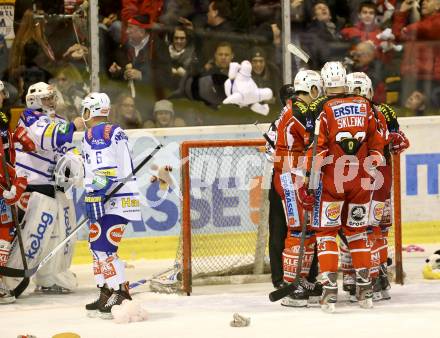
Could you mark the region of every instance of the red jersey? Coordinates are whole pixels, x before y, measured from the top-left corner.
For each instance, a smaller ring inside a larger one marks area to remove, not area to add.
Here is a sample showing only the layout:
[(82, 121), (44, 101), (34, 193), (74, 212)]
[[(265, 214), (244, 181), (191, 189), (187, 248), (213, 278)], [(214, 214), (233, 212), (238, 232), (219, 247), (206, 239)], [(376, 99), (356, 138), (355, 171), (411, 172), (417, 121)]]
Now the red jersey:
[(306, 128), (306, 118), (307, 106), (305, 102), (297, 98), (295, 101), (289, 100), (282, 112), (278, 121), (275, 151), (274, 171), (285, 172), (297, 167), (298, 159), (300, 156), (304, 155)]
[(334, 155), (332, 163), (335, 164), (337, 159), (345, 155), (354, 155), (358, 158), (360, 163), (371, 154), (383, 154), (384, 142), (383, 137), (379, 129), (375, 114), (369, 100), (359, 96), (350, 96), (343, 95), (330, 98), (323, 104), (321, 113), (319, 114), (320, 126), (317, 147), (317, 155), (323, 158), (329, 155)]

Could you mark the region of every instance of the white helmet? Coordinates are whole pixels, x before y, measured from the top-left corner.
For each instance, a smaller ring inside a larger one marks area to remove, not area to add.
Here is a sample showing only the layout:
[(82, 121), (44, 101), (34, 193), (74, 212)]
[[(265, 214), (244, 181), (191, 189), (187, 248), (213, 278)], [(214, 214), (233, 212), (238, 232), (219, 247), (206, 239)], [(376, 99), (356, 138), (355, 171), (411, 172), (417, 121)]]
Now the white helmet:
[(302, 91), (307, 93), (311, 93), (310, 92), (313, 86), (316, 86), (318, 90), (319, 94), (317, 95), (321, 95), (322, 89), (322, 79), (318, 72), (311, 70), (300, 70), (296, 75), (294, 81), (294, 86), (295, 92)]
[[(105, 117), (109, 115), (110, 111), (110, 104), (111, 106), (110, 100), (107, 94), (103, 93), (92, 92), (82, 101), (81, 108), (82, 117), (84, 121), (88, 121), (94, 117)], [(89, 110), (89, 117), (86, 119), (84, 119), (84, 115), (86, 111), (86, 109)]]
[(349, 94), (354, 94), (355, 89), (359, 87), (360, 91), (359, 95), (371, 99), (373, 90), (372, 87), (372, 82), (368, 75), (363, 72), (355, 72), (347, 75), (346, 82), (347, 90)]
[(326, 62), (321, 71), (321, 75), (324, 84), (324, 88), (344, 87), (346, 84), (346, 70), (342, 63), (338, 61), (334, 61), (330, 62)]
[[(42, 109), (45, 113), (49, 110), (55, 110), (56, 98), (57, 100), (56, 94), (52, 86), (46, 83), (42, 82), (38, 82), (30, 86), (27, 93), (26, 98), (26, 104), (28, 108), (33, 109)], [(54, 104), (50, 106), (43, 105), (42, 99), (47, 98), (51, 98), (51, 96), (54, 100)]]

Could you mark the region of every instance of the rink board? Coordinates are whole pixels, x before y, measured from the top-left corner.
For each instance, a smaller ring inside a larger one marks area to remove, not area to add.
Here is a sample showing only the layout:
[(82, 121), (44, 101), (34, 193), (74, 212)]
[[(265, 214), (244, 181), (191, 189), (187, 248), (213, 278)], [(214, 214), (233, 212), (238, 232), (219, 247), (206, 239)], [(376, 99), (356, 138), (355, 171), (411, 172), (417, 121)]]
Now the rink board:
[[(138, 186), (141, 193), (145, 198), (142, 208), (142, 220), (131, 224), (127, 228), (125, 237), (139, 238), (132, 243), (145, 243), (145, 245), (138, 244), (138, 249), (133, 250), (121, 248), (122, 252), (144, 258), (169, 257), (169, 252), (175, 252), (174, 249), (160, 250), (162, 240), (175, 248), (180, 233), (181, 203), (178, 189), (170, 190), (164, 194), (159, 188), (158, 183), (150, 184), (150, 178), (153, 173), (150, 169), (152, 163), (159, 165), (170, 164), (174, 167), (172, 174), (176, 183), (176, 187), (180, 187), (180, 165), (179, 146), (183, 140), (230, 139), (251, 139), (262, 138), (254, 125), (241, 125), (239, 126), (191, 127), (184, 128), (131, 130), (127, 131), (134, 155), (135, 165), (151, 152), (158, 140), (165, 146), (146, 167), (138, 175)], [(403, 242), (407, 244), (414, 243), (433, 243), (440, 242), (440, 231), (440, 196), (439, 192), (438, 167), (440, 163), (440, 143), (434, 139), (440, 129), (440, 117), (420, 117), (399, 119), (401, 127), (411, 142), (411, 147), (401, 156), (402, 196)], [(248, 201), (240, 201), (241, 205), (240, 213), (232, 206), (219, 211), (217, 205), (206, 199), (207, 211), (198, 226), (205, 227), (208, 234), (215, 235), (241, 233), (240, 224), (233, 227), (219, 226), (219, 221), (213, 222), (213, 215), (238, 215), (243, 223), (248, 222), (251, 214), (243, 214), (243, 207)], [(74, 195), (77, 202), (77, 219), (83, 218), (81, 204), (82, 194), (78, 192)], [(86, 230), (80, 234), (80, 239), (86, 239)], [(79, 243), (78, 254), (83, 250), (79, 247), (87, 247)], [(80, 141), (80, 134), (77, 134), (75, 140)], [(262, 125), (262, 129), (267, 129), (267, 125)]]

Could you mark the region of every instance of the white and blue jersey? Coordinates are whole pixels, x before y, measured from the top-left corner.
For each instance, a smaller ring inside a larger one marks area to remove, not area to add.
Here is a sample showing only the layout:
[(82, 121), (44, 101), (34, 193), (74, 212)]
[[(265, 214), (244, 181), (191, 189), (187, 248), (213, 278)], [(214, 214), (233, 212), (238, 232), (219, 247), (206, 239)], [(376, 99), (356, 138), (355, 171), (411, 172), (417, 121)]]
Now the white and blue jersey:
[(22, 152), (22, 145), (17, 145), (16, 162), (16, 167), (17, 175), (27, 177), (28, 185), (54, 185), (54, 171), (56, 163), (61, 156), (74, 147), (72, 143), (73, 134), (75, 130), (74, 124), (67, 122), (62, 118), (57, 115), (52, 119), (44, 113), (27, 109), (21, 115), (18, 125), (26, 128), (28, 134), (35, 144), (37, 149), (36, 152)]
[(96, 189), (93, 183), (98, 177), (104, 177), (112, 181), (112, 185), (106, 191), (107, 196), (121, 181), (125, 181), (123, 187), (114, 195), (109, 199), (105, 205), (105, 215), (117, 215), (131, 221), (141, 220), (140, 205), (140, 194), (136, 184), (136, 177), (133, 175), (129, 181), (124, 180), (133, 173), (133, 164), (128, 139), (124, 131), (117, 125), (102, 123), (87, 130), (84, 137), (82, 147), (85, 171), (85, 177), (84, 182), (86, 191), (90, 192)]

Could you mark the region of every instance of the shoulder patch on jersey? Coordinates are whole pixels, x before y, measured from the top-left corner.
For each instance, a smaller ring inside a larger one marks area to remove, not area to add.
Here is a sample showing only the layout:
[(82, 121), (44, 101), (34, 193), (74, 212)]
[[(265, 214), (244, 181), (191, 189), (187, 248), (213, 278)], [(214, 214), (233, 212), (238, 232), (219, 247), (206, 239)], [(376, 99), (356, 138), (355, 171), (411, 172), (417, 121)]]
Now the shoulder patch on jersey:
[(34, 111), (30, 109), (25, 109), (21, 116), (21, 118), (26, 127), (28, 127), (32, 125), (37, 121), (38, 121), (41, 115), (39, 112)]
[(128, 138), (125, 132), (121, 129), (115, 134), (115, 142), (117, 143), (122, 140), (124, 140), (128, 141)]

